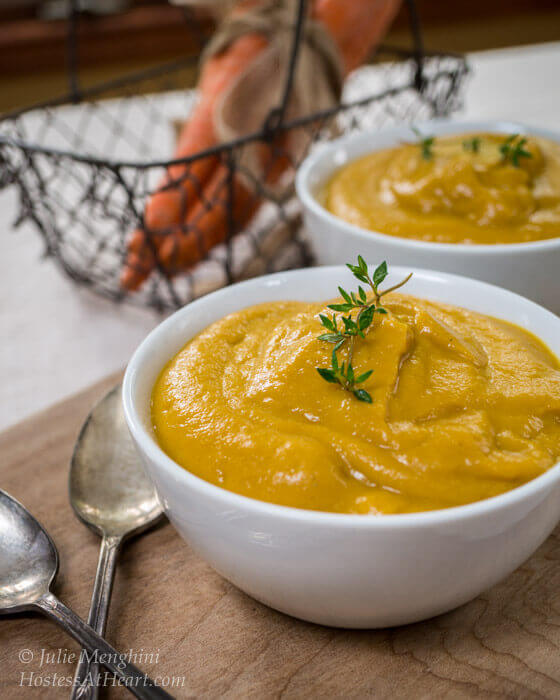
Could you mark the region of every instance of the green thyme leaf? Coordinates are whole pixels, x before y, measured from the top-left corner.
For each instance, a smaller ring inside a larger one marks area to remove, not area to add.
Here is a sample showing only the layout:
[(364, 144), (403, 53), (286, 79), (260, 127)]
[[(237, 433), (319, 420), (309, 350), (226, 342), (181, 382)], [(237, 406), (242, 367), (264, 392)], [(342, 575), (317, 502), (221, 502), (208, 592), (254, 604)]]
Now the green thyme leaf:
[(420, 146), (422, 158), (425, 160), (431, 160), (433, 157), (433, 146), (435, 142), (435, 136), (424, 136), (420, 131), (420, 130), (413, 126), (412, 129), (418, 139), (417, 145)]
[(320, 375), (323, 379), (330, 383), (337, 383), (338, 381), (336, 374), (333, 370), (317, 367), (316, 370)]
[(373, 282), (376, 287), (384, 281), (388, 274), (388, 270), (386, 261), (383, 261), (375, 270), (373, 276)]
[(433, 145), (435, 141), (435, 137), (429, 137), (422, 140), (420, 144), (421, 148), (422, 158), (425, 160), (431, 160), (433, 157)]
[(365, 308), (365, 310), (360, 314), (359, 319), (359, 330), (363, 331), (371, 325), (375, 311), (375, 306), (370, 306)]
[[(359, 299), (356, 293), (352, 292), (351, 295), (352, 300), (355, 308), (363, 307), (367, 301), (367, 297), (366, 300)], [(361, 287), (358, 289), (362, 289)]]
[(352, 303), (345, 303), (343, 304), (334, 304), (328, 305), (328, 308), (335, 311), (343, 312), (350, 311), (353, 307)]
[(339, 335), (341, 334), (327, 333), (328, 334), (323, 334), (317, 337), (320, 341), (321, 340), (331, 343), (337, 343), (341, 340), (344, 340), (344, 336)]
[(464, 150), (468, 152), (477, 153), (479, 152), (482, 139), (479, 137), (473, 137), (473, 138), (463, 141), (462, 145)]
[(504, 140), (504, 141), (499, 147), (499, 152), (501, 153), (503, 162), (510, 162), (515, 167), (519, 167), (519, 158), (532, 158), (532, 154), (523, 147), (527, 144), (527, 139), (517, 134), (512, 134)]
[(364, 389), (354, 389), (353, 392), (354, 396), (360, 401), (367, 403), (372, 403), (372, 398), (370, 394)]
[(352, 270), (354, 276), (357, 280), (366, 284), (369, 284), (369, 280), (367, 279), (367, 275), (365, 275), (358, 269), (360, 268), (355, 268), (357, 269)]
[(336, 348), (332, 350), (331, 359), (331, 363), (332, 367), (335, 371), (335, 372), (339, 369), (338, 360), (336, 353)]
[(343, 316), (342, 321), (345, 327), (345, 331), (353, 336), (358, 330), (358, 326), (350, 316)]
[(355, 379), (355, 383), (357, 384), (362, 383), (368, 379), (373, 373), (373, 370), (368, 370)]
[(348, 304), (352, 304), (352, 299), (350, 295), (343, 288), (339, 286), (338, 289), (339, 293)]

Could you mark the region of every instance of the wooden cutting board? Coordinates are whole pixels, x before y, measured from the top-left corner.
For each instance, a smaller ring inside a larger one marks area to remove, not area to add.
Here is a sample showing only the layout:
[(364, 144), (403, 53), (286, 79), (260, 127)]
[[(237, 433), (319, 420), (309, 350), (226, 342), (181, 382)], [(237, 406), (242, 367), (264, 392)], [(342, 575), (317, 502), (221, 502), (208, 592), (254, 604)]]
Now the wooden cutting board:
[[(232, 698), (321, 697), (354, 698), (468, 698), (473, 697), (560, 698), (560, 546), (558, 529), (529, 561), (498, 586), (458, 610), (423, 623), (381, 631), (343, 631), (300, 622), (264, 607), (231, 586), (200, 560), (167, 524), (126, 545), (118, 568), (106, 638), (119, 650), (149, 655), (137, 663), (153, 677), (176, 678), (168, 689), (176, 697)], [(67, 476), (70, 454), (80, 426), (92, 405), (119, 378), (113, 377), (0, 435), (0, 485), (27, 506), (50, 532), (59, 549), (61, 565), (54, 591), (83, 617), (87, 615), (100, 540), (77, 521), (67, 501)], [(51, 622), (35, 615), (0, 618), (0, 698), (68, 698), (68, 687), (52, 687), (52, 683), (66, 683), (75, 670), (67, 656), (78, 653), (78, 646)], [(108, 697), (129, 697), (123, 688), (111, 688), (102, 692)]]

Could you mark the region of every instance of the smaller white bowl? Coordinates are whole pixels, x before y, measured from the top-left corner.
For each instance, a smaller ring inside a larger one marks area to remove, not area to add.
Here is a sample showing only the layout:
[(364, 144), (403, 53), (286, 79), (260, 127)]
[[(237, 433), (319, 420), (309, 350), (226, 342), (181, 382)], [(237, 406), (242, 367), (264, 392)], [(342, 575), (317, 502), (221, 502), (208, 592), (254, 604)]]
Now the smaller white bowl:
[[(373, 132), (358, 133), (316, 146), (300, 167), (296, 179), (296, 189), (303, 206), (305, 225), (311, 240), (315, 258), (320, 265), (341, 264), (354, 259), (359, 254), (370, 260), (387, 260), (389, 264), (435, 269), (467, 276), (504, 287), (542, 304), (556, 313), (560, 313), (560, 287), (558, 271), (560, 264), (560, 238), (517, 244), (478, 245), (435, 243), (403, 238), (372, 231), (350, 224), (330, 213), (318, 199), (326, 183), (335, 172), (346, 164), (365, 154), (399, 145), (404, 140), (410, 140), (412, 133), (409, 126), (400, 126), (395, 128)], [(416, 125), (422, 133), (435, 136), (476, 131), (532, 134), (560, 142), (560, 133), (511, 122), (454, 122), (443, 120), (434, 120)]]
[[(321, 267), (265, 276), (220, 290), (182, 308), (152, 331), (136, 351), (126, 370), (123, 388), (124, 411), (131, 434), (168, 516), (175, 528), (212, 567), (252, 597), (290, 615), (314, 622), (343, 627), (383, 627), (412, 622), (447, 611), (473, 598), (520, 566), (554, 529), (560, 517), (560, 463), (525, 485), (497, 497), (464, 506), (414, 514), (375, 516), (334, 514), (273, 505), (224, 490), (183, 469), (162, 451), (154, 437), (150, 417), (152, 388), (164, 365), (193, 337), (218, 318), (256, 303), (283, 300), (319, 301), (331, 297), (338, 284), (353, 285), (351, 273), (344, 267)], [(503, 289), (461, 277), (416, 269), (405, 291), (417, 296), (458, 305), (520, 324), (541, 339), (560, 356), (560, 319), (536, 304)], [(400, 280), (411, 268), (391, 268), (391, 279)]]

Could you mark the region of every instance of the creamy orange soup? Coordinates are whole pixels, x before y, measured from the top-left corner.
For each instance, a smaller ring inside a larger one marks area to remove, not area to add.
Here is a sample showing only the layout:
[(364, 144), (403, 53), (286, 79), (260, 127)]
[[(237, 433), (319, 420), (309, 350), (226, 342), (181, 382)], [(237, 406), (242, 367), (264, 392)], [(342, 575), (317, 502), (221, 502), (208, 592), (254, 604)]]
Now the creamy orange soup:
[(373, 401), (365, 404), (319, 376), (315, 367), (328, 363), (329, 349), (316, 338), (321, 331), (318, 315), (325, 303), (277, 302), (250, 307), (215, 322), (183, 348), (163, 370), (152, 391), (152, 422), (159, 444), (172, 459), (192, 473), (220, 487), (260, 500), (301, 508), (347, 513), (381, 514), (415, 512), (460, 505), (497, 495), (519, 486), (550, 469), (560, 458), (560, 374), (558, 360), (537, 338), (514, 325), (464, 309), (393, 293), (383, 302), (389, 314), (376, 316), (374, 329), (355, 347), (354, 366), (375, 371), (364, 384)]
[[(508, 135), (479, 133), (448, 136), (435, 138), (432, 144), (425, 147), (418, 143), (407, 143), (394, 148), (373, 152), (350, 163), (339, 170), (327, 185), (323, 203), (331, 213), (354, 225), (395, 236), (433, 242), (479, 244), (518, 243), (560, 237), (560, 144), (538, 137), (529, 137), (520, 146), (521, 136), (512, 141), (506, 156), (502, 151)], [(514, 154), (517, 147), (527, 155)]]

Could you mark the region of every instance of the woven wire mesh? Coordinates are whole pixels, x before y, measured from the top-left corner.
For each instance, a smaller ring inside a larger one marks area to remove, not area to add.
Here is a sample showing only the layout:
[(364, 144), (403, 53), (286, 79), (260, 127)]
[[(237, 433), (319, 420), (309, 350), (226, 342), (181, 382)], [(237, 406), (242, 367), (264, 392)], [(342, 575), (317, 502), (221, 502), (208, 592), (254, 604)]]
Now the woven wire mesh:
[[(177, 124), (187, 119), (195, 98), (194, 93), (180, 88), (190, 61), (176, 63), (132, 79), (105, 86), (83, 96), (77, 105), (58, 101), (0, 119), (0, 186), (14, 185), (19, 191), (19, 223), (30, 219), (42, 235), (48, 252), (69, 277), (110, 298), (151, 306), (159, 310), (177, 308), (199, 296), (238, 279), (311, 263), (312, 259), (301, 233), (299, 206), (293, 192), (293, 174), (304, 155), (316, 142), (342, 134), (449, 115), (458, 105), (466, 66), (462, 57), (446, 55), (423, 56), (421, 82), (418, 78), (417, 54), (386, 50), (378, 52), (380, 63), (357, 70), (346, 82), (341, 105), (327, 112), (311, 115), (252, 135), (182, 161), (177, 175), (166, 187), (188, 192), (197, 199), (198, 215), (181, 224), (178, 230), (149, 230), (144, 219), (145, 201), (158, 187), (171, 162), (161, 162), (161, 155), (173, 151)], [(120, 280), (123, 267), (131, 264), (127, 243), (131, 231), (140, 228), (145, 232), (144, 246), (149, 249), (153, 270), (135, 292), (124, 288)], [(273, 186), (264, 178), (257, 178), (245, 165), (246, 150), (258, 144), (270, 155), (270, 167), (282, 159), (282, 179)], [(197, 163), (212, 157), (221, 167), (221, 176), (210, 196), (197, 180)], [(220, 235), (211, 246), (201, 233), (203, 217), (210, 215), (220, 220)], [(287, 134), (305, 144), (296, 157), (283, 145)], [(240, 203), (234, 184), (240, 176), (252, 196)], [(152, 85), (154, 77), (158, 77), (158, 92), (145, 92), (147, 84)], [(185, 212), (192, 202), (184, 201)], [(166, 236), (174, 245), (165, 245)]]

